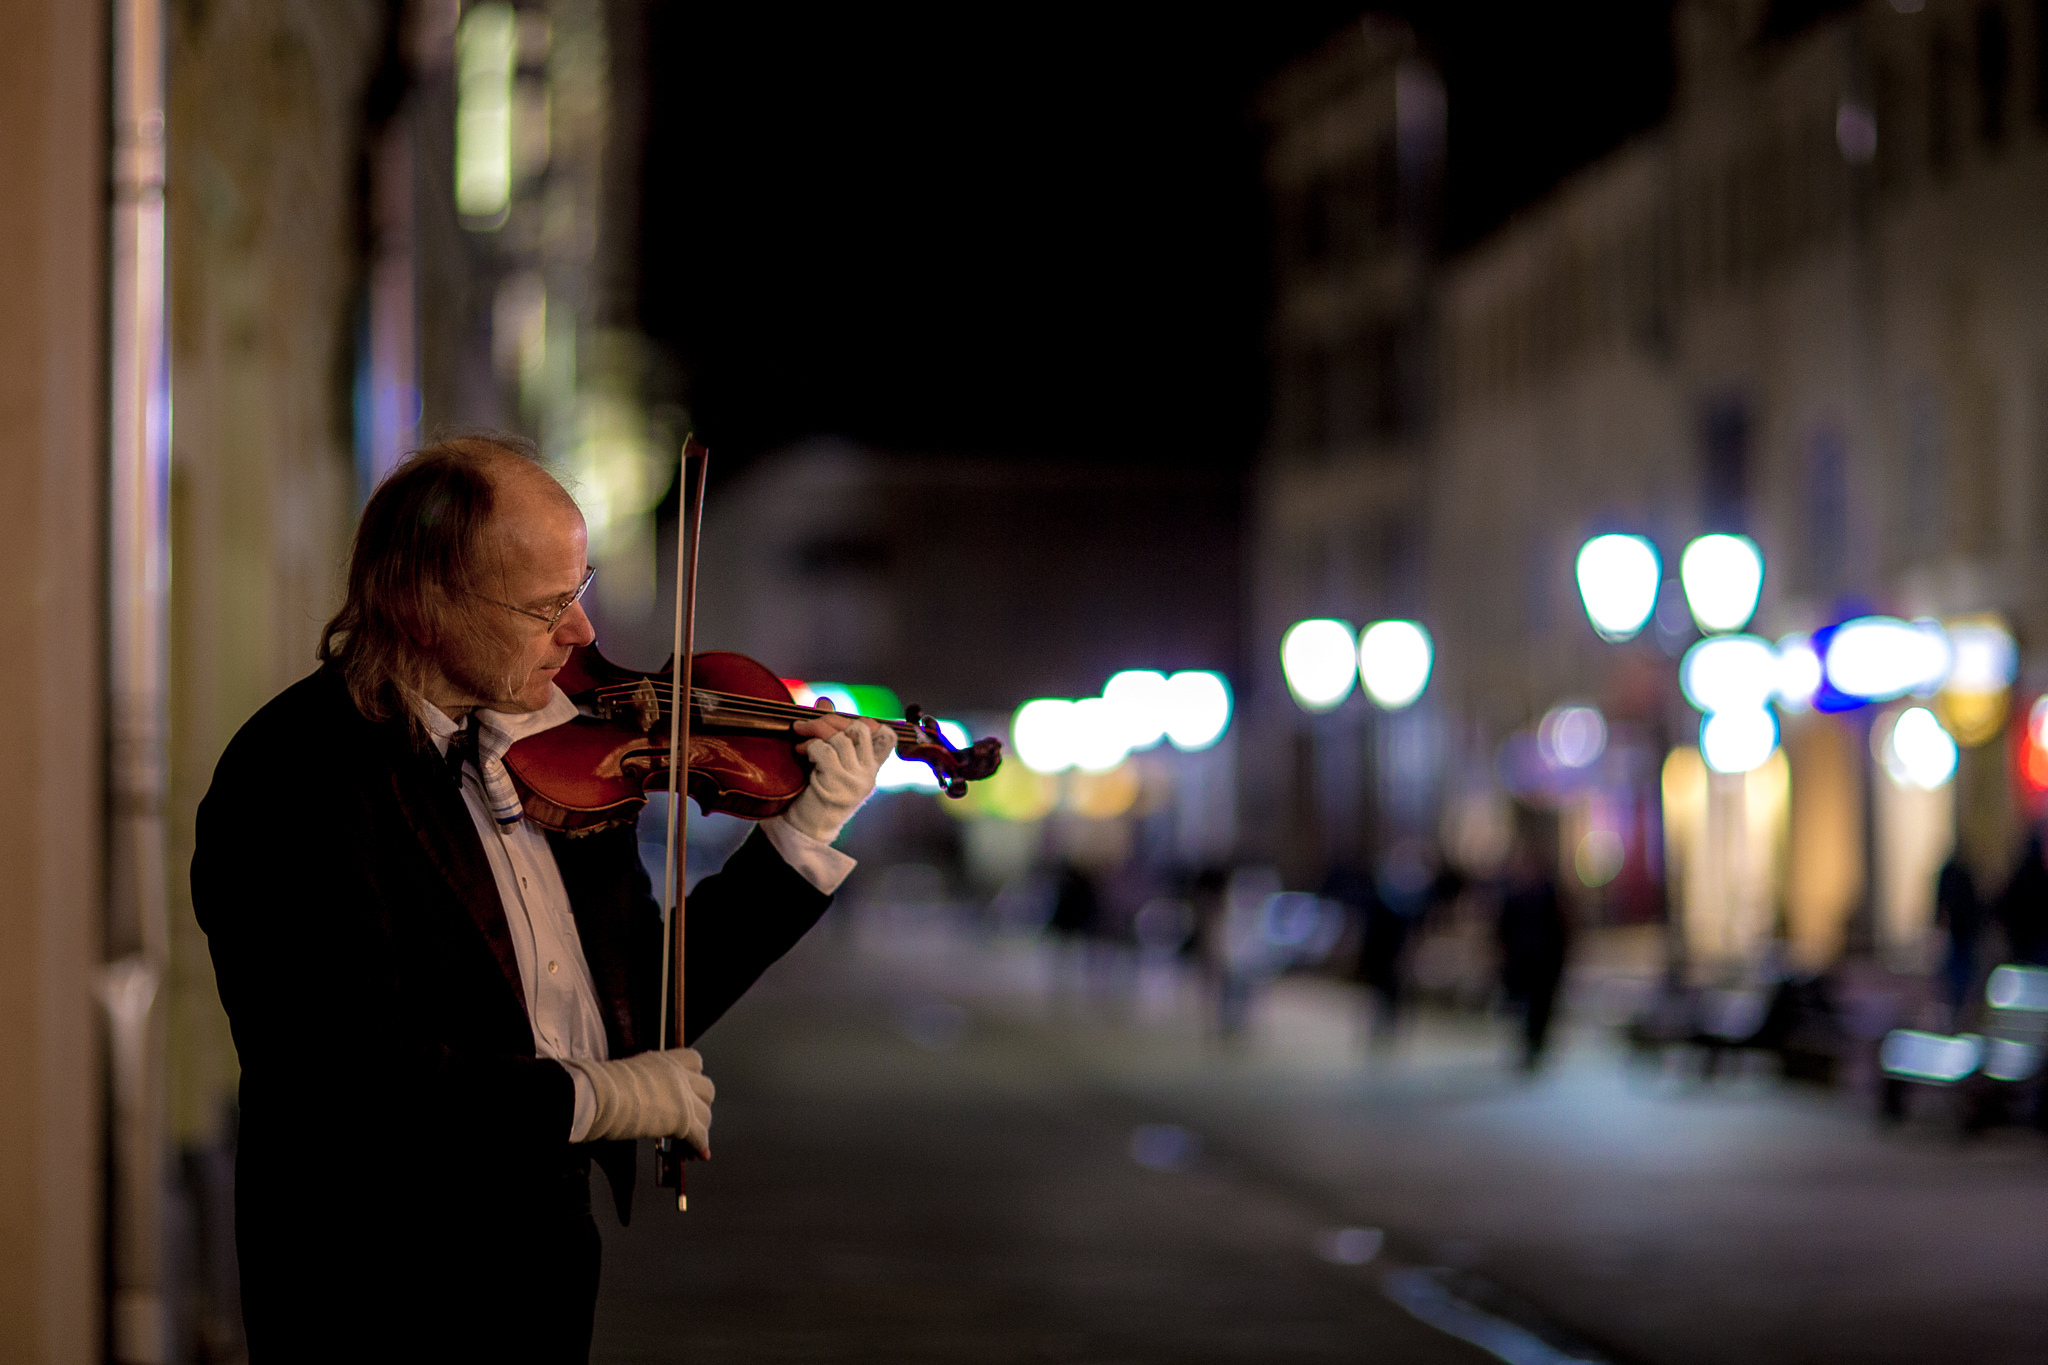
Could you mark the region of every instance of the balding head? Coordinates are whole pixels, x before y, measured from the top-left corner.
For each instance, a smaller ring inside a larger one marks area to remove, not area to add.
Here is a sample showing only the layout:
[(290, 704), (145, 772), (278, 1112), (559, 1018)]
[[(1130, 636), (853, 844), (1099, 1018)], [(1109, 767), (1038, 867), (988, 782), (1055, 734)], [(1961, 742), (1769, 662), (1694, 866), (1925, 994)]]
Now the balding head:
[[(583, 522), (572, 498), (536, 460), (527, 442), (493, 435), (460, 437), (410, 454), (380, 485), (364, 510), (351, 555), (346, 601), (324, 632), (319, 658), (342, 669), (358, 708), (375, 720), (406, 713), (407, 697), (424, 695), (448, 658), (475, 660), (510, 649), (508, 623), (479, 610), (479, 595), (523, 609), (523, 597), (536, 595), (536, 576), (552, 581), (567, 571), (554, 561), (582, 555)], [(580, 562), (566, 588), (573, 590), (581, 574)], [(489, 691), (478, 704), (498, 699)]]

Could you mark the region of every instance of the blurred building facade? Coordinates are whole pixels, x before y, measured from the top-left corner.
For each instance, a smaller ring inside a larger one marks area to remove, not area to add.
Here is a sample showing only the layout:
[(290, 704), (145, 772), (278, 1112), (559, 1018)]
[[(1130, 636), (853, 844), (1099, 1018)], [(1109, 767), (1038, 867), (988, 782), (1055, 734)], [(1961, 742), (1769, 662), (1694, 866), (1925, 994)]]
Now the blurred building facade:
[[(1765, 4), (1696, 2), (1674, 13), (1680, 81), (1669, 122), (1585, 170), (1469, 252), (1438, 264), (1428, 282), (1430, 420), (1413, 460), (1424, 473), (1410, 502), (1425, 586), (1416, 606), (1361, 590), (1320, 600), (1267, 587), (1259, 625), (1267, 658), (1294, 616), (1419, 614), (1438, 639), (1434, 698), (1451, 798), (1499, 799), (1504, 748), (1560, 702), (1597, 703), (1611, 726), (1610, 758), (1593, 790), (1562, 800), (1566, 845), (1595, 826), (1624, 839), (1635, 882), (1662, 880), (1691, 958), (1707, 964), (1753, 963), (1779, 938), (1796, 962), (1822, 966), (1850, 947), (1912, 962), (1931, 923), (1933, 871), (1956, 838), (1990, 887), (2004, 880), (2025, 816), (2005, 735), (1965, 751), (1955, 781), (1936, 793), (1907, 792), (1870, 755), (1880, 711), (1786, 716), (1782, 756), (1743, 778), (1666, 757), (1691, 745), (1700, 719), (1678, 695), (1675, 660), (1695, 635), (1674, 581), (1644, 637), (1625, 647), (1600, 643), (1578, 605), (1572, 561), (1587, 536), (1622, 530), (1654, 539), (1674, 580), (1679, 549), (1703, 531), (1745, 532), (1762, 547), (1767, 570), (1755, 631), (1774, 636), (1878, 609), (1907, 617), (1998, 613), (2016, 630), (2035, 692), (2048, 628), (2048, 377), (2048, 244), (2039, 231), (2048, 185), (2048, 19), (2037, 5), (1879, 0), (1783, 35)], [(1294, 363), (1277, 337), (1276, 436), (1268, 477), (1305, 487), (1282, 449)], [(1349, 513), (1331, 538), (1371, 547), (1385, 534), (1373, 516)], [(1625, 875), (1608, 888), (1576, 887), (1587, 913), (1613, 916)], [(1297, 119), (1275, 132), (1273, 165), (1308, 127)], [(1309, 538), (1263, 554), (1323, 554)], [(1288, 542), (1296, 528), (1269, 518), (1269, 538)]]
[[(635, 202), (638, 77), (614, 79), (612, 53), (635, 50), (637, 0), (459, 4), (457, 0), (344, 0), (312, 6), (124, 0), (107, 8), (10, 0), (4, 167), (9, 369), (18, 613), (37, 644), (6, 758), (21, 808), (0, 940), (34, 969), (9, 998), (20, 1046), (9, 1051), (0, 1166), (0, 1357), (27, 1360), (229, 1360), (241, 1355), (231, 1212), (236, 1061), (186, 887), (195, 811), (225, 741), (260, 704), (312, 668), (320, 628), (338, 604), (353, 520), (374, 481), (422, 439), (459, 429), (514, 429), (541, 439), (608, 529), (614, 618), (651, 608), (651, 522), (661, 474), (620, 470), (668, 436), (646, 425), (633, 343), (608, 335), (609, 320), (630, 315)], [(503, 205), (467, 213), (459, 178), (465, 147), (502, 171)], [(162, 682), (157, 698), (124, 696), (124, 659)], [(316, 777), (279, 773), (281, 800)]]
[(1267, 757), (1245, 771), (1247, 835), (1301, 880), (1323, 865), (1368, 859), (1382, 809), (1374, 755), (1396, 748), (1361, 705), (1309, 720), (1294, 713), (1279, 675), (1274, 641), (1298, 617), (1409, 616), (1421, 610), (1426, 447), (1434, 388), (1429, 312), (1445, 146), (1443, 86), (1404, 24), (1368, 16), (1275, 81), (1261, 104), (1271, 135), (1266, 165), (1275, 228), (1272, 420), (1255, 490), (1250, 635), (1259, 642), (1259, 670), (1246, 680), (1246, 744)]
[(1021, 696), (1088, 696), (1120, 668), (1226, 669), (1233, 665), (1238, 623), (1236, 481), (1224, 476), (1039, 462), (889, 454), (826, 437), (758, 461), (717, 492), (707, 508), (698, 631), (701, 647), (738, 649), (793, 677), (881, 683), (941, 713), (1005, 716)]
[[(1234, 671), (1241, 636), (1240, 482), (1228, 476), (1083, 464), (890, 454), (822, 437), (760, 460), (714, 492), (706, 516), (697, 634), (699, 648), (734, 649), (767, 663), (786, 678), (879, 685), (979, 735), (1008, 735), (1012, 712), (1022, 697), (1091, 697), (1123, 669)], [(937, 803), (913, 793), (879, 798), (854, 837), (864, 856), (956, 866), (977, 892), (992, 892), (1054, 862), (1077, 862), (1108, 872), (1140, 865), (1154, 870), (1226, 860), (1234, 841), (1235, 743), (1228, 738), (1214, 748), (1183, 754), (1163, 745), (1098, 772), (1032, 773), (1012, 749), (996, 780), (976, 785), (965, 801)], [(667, 655), (667, 641), (633, 662), (652, 667)]]
[(101, 1342), (103, 1079), (94, 989), (104, 945), (104, 611), (102, 595), (106, 229), (107, 18), (102, 7), (51, 0), (7, 0), (0, 12), (8, 39), (0, 55), (0, 177), (0, 402), (0, 451), (11, 495), (0, 501), (8, 609), (25, 646), (5, 685), (10, 722), (0, 749), (9, 817), (0, 832), (8, 875), (0, 892), (0, 944), (16, 972), (0, 1001), (8, 1042), (0, 1057), (0, 1358), (51, 1362), (93, 1360)]

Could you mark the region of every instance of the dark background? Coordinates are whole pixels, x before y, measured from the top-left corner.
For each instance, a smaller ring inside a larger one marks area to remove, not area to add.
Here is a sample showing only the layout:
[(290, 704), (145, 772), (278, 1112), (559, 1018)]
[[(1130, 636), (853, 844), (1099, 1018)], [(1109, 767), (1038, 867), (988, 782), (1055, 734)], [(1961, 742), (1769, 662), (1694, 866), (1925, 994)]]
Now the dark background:
[[(1189, 11), (982, 8), (926, 13), (662, 4), (649, 14), (640, 324), (666, 350), (675, 391), (727, 477), (759, 454), (807, 434), (833, 433), (888, 450), (1056, 458), (1232, 473), (1246, 466), (1263, 438), (1268, 251), (1254, 96), (1270, 75), (1361, 13), (1356, 4), (1313, 2), (1189, 18)], [(1446, 251), (1469, 245), (1569, 172), (1662, 117), (1672, 83), (1669, 0), (1608, 0), (1561, 7), (1466, 2), (1387, 6), (1412, 21), (1449, 87)]]

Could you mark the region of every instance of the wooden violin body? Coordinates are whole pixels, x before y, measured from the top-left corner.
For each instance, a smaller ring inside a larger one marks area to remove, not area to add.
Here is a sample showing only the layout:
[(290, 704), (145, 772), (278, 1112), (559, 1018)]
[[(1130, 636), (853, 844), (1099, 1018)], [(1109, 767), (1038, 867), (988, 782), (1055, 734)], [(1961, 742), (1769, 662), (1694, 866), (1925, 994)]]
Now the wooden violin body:
[[(650, 675), (613, 664), (593, 644), (575, 649), (555, 682), (584, 712), (574, 720), (514, 743), (504, 758), (529, 818), (544, 828), (576, 834), (635, 820), (650, 791), (665, 789), (669, 779), (669, 706), (673, 683), (670, 670)], [(774, 671), (736, 652), (705, 652), (691, 658), (687, 793), (704, 810), (758, 820), (778, 814), (802, 793), (810, 777), (793, 725), (826, 712), (799, 706)], [(936, 722), (913, 708), (904, 720), (882, 722), (897, 733), (899, 755), (931, 765), (948, 795), (963, 795), (966, 782), (987, 777), (1001, 764), (1001, 743), (991, 737), (957, 750), (942, 735)]]

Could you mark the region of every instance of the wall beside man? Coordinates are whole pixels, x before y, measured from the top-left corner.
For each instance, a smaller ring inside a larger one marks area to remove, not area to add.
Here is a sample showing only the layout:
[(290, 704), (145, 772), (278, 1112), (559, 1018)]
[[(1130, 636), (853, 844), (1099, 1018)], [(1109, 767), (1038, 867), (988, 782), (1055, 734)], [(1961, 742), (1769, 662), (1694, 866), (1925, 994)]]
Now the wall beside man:
[(68, 0), (0, 0), (0, 253), (0, 463), (8, 493), (0, 502), (0, 603), (15, 641), (11, 667), (0, 674), (0, 883), (0, 959), (9, 965), (9, 985), (0, 995), (0, 1288), (0, 1360), (85, 1362), (99, 1357), (100, 1076), (93, 987), (100, 940), (102, 792), (102, 445), (105, 222), (105, 7)]
[(357, 500), (350, 375), (358, 360), (371, 242), (369, 175), (377, 119), (388, 116), (405, 77), (396, 6), (368, 0), (302, 5), (223, 0), (167, 7), (169, 329), (173, 391), (169, 875), (171, 960), (164, 999), (167, 1137), (175, 1156), (167, 1292), (174, 1349), (189, 1354), (234, 1354), (242, 1335), (234, 1289), (230, 1175), (238, 1065), (204, 941), (191, 911), (188, 879), (196, 808), (229, 736), (270, 696), (311, 670), (320, 626), (336, 607)]

